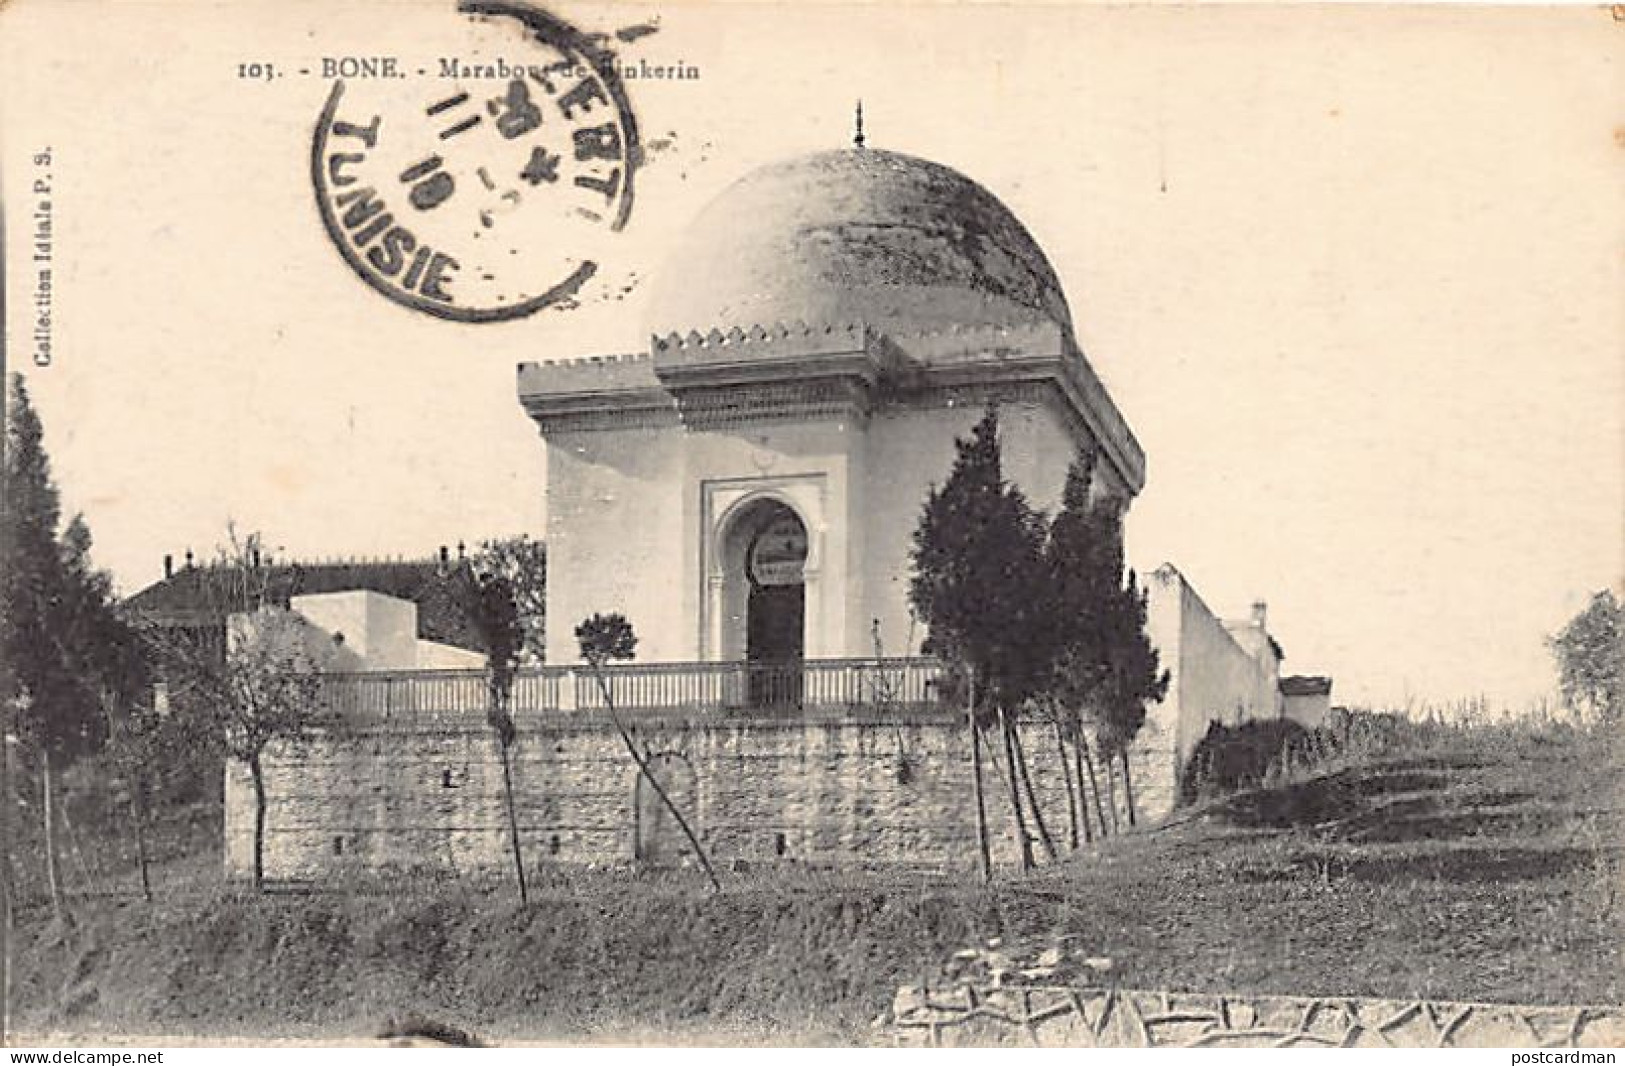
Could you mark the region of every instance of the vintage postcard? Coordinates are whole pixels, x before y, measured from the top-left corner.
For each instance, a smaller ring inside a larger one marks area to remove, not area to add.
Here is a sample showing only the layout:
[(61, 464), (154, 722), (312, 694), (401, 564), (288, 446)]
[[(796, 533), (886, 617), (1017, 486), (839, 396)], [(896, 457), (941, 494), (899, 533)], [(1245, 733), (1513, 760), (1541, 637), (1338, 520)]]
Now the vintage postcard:
[(3, 1038), (15, 1046), (307, 1043), (1505, 1047), (1617, 1048), (1623, 1041), (1625, 418), (1622, 13), (1609, 7), (602, 2), (583, 0), (14, 0), (0, 5), (0, 180), (6, 404), (0, 627)]

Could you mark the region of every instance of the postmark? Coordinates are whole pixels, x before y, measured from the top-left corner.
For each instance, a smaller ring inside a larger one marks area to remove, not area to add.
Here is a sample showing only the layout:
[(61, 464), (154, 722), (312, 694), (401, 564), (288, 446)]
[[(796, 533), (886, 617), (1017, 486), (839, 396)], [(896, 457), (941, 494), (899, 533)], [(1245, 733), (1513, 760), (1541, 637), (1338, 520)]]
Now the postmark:
[(426, 69), (381, 79), (335, 79), (316, 126), (311, 153), (311, 177), (323, 226), (347, 264), (372, 288), (405, 307), (457, 322), (491, 322), (517, 318), (572, 300), (598, 271), (605, 235), (620, 232), (632, 216), (635, 174), (641, 154), (635, 118), (611, 54), (596, 38), (537, 8), (514, 0), (460, 0), (463, 55), (450, 72)]

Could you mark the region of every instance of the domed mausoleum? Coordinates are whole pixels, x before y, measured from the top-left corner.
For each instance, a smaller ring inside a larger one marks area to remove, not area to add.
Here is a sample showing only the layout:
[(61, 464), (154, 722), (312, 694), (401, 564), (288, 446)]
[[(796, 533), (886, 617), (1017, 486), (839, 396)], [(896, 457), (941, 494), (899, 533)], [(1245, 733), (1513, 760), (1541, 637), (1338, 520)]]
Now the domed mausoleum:
[[(651, 295), (648, 347), (634, 353), (554, 359), (520, 366), (518, 396), (546, 439), (548, 664), (515, 677), (512, 748), (493, 746), (481, 672), (402, 670), (396, 650), (409, 604), (380, 604), (367, 592), (306, 612), (316, 629), (345, 632), (351, 672), (328, 679), (325, 699), (338, 717), (315, 738), (268, 751), (272, 778), (304, 781), (301, 790), (278, 790), (266, 834), (269, 875), (311, 878), (357, 866), (458, 872), (573, 862), (691, 862), (690, 828), (714, 861), (973, 865), (978, 820), (970, 797), (978, 763), (963, 708), (947, 695), (908, 608), (911, 540), (929, 487), (949, 475), (955, 443), (997, 402), (1005, 471), (1039, 507), (1055, 511), (1071, 458), (1084, 447), (1100, 455), (1093, 491), (1125, 507), (1144, 484), (1144, 454), (1076, 342), (1066, 296), (1036, 240), (994, 195), (953, 169), (902, 154), (858, 148), (805, 155), (759, 169), (722, 191), (680, 238)], [(1028, 805), (1046, 810), (1052, 826), (1105, 823), (1164, 816), (1210, 723), (1288, 716), (1313, 726), (1327, 713), (1329, 678), (1279, 678), (1280, 653), (1259, 602), (1248, 619), (1221, 621), (1176, 568), (1166, 564), (1146, 576), (1148, 631), (1171, 681), (1129, 750), (1090, 767), (1088, 796), (1077, 742), (1070, 759), (1041, 721), (1020, 722)], [(599, 675), (580, 666), (574, 628), (584, 617), (622, 612), (638, 633), (637, 661)], [(227, 868), (251, 869), (256, 809), (245, 774), (227, 780)], [(1022, 826), (1001, 816), (987, 819), (992, 862), (1019, 861)], [(634, 766), (604, 711), (606, 690), (649, 760)]]
[(1053, 268), (1024, 226), (993, 194), (952, 168), (899, 153), (858, 147), (803, 155), (757, 169), (723, 190), (686, 230), (654, 282), (648, 315), (649, 348), (635, 353), (549, 360), (520, 367), (518, 395), (547, 442), (549, 661), (574, 662), (574, 622), (595, 612), (622, 611), (637, 626), (641, 661), (731, 663), (777, 667), (830, 658), (917, 653), (924, 632), (911, 624), (907, 596), (911, 537), (929, 486), (950, 471), (955, 436), (966, 434), (991, 401), (999, 403), (1006, 470), (1041, 507), (1057, 504), (1068, 463), (1081, 447), (1101, 453), (1096, 489), (1126, 502), (1144, 485), (1144, 454), (1074, 338), (1068, 303)]

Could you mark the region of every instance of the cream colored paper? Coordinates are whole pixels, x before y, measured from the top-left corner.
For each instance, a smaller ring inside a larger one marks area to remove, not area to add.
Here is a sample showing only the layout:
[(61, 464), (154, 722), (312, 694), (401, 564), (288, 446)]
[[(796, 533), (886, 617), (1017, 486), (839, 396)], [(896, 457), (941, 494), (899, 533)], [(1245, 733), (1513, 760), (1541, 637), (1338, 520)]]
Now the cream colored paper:
[(616, 49), (645, 153), (624, 227), (581, 237), (600, 267), (572, 301), (504, 322), (454, 323), (394, 302), (362, 282), (325, 231), (311, 174), (312, 139), (339, 60), (393, 57), (412, 91), (471, 84), (494, 93), (502, 80), (442, 77), (445, 62), (488, 63), (501, 50), (446, 2), (11, 2), (0, 8), (0, 185), (5, 215), (6, 361), (32, 388), (66, 510), (84, 512), (98, 560), (128, 595), (160, 578), (163, 555), (212, 557), (229, 523), (262, 531), (287, 558), (426, 555), (440, 546), (545, 529), (545, 450), (514, 396), (516, 362), (635, 350), (649, 343), (642, 312), (669, 251), (697, 211), (744, 172), (782, 156), (850, 144), (860, 98), (867, 144), (942, 161), (989, 188), (1030, 228), (1063, 281), (1079, 340), (1148, 453), (1148, 482), (1128, 520), (1129, 561), (1143, 571), (1174, 559), (1217, 611), (1234, 616), (1264, 597), (1289, 664), (1335, 677), (1337, 704), (1449, 712), (1481, 696), (1497, 715), (1551, 701), (1555, 681), (1544, 639), (1625, 570), (1625, 416), (1621, 20), (1606, 7), (653, 4), (549, 3), (549, 11)]

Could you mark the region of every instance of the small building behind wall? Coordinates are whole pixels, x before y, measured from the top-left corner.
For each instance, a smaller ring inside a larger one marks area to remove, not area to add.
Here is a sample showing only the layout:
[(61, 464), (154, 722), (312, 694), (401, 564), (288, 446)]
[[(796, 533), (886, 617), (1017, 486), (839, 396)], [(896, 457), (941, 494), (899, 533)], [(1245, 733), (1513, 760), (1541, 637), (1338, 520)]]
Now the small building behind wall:
[(1167, 562), (1145, 577), (1148, 633), (1170, 678), (1164, 699), (1150, 708), (1133, 752), (1138, 771), (1137, 800), (1148, 818), (1165, 817), (1177, 803), (1179, 777), (1213, 721), (1232, 728), (1247, 721), (1280, 719), (1285, 711), (1278, 668), (1282, 659), (1281, 647), (1268, 630), (1265, 604), (1257, 601), (1246, 619), (1222, 620), (1215, 615), (1182, 573)]
[(1284, 715), (1308, 729), (1316, 729), (1326, 724), (1330, 711), (1331, 678), (1323, 676), (1293, 675), (1280, 680), (1280, 689), (1284, 703)]
[[(227, 617), (265, 604), (288, 607), (295, 598), (305, 599), (329, 593), (369, 592), (415, 605), (416, 637), (465, 651), (479, 646), (466, 605), (470, 571), (460, 546), (455, 558), (444, 545), (433, 557), (409, 560), (273, 560), (256, 556), (243, 564), (222, 560), (194, 565), (191, 551), (186, 553), (184, 565), (175, 567), (172, 556), (164, 556), (164, 578), (124, 599), (119, 609), (135, 624), (164, 634), (163, 644), (183, 644), (205, 651), (218, 660), (225, 652)], [(341, 622), (330, 628), (342, 632), (348, 627)], [(359, 636), (351, 624), (349, 640)]]
[(330, 660), (329, 671), (367, 671), (449, 669), (482, 669), (485, 657), (474, 650), (419, 637), (419, 607), (410, 601), (368, 590), (351, 590), (290, 597), (289, 608), (316, 630), (326, 634), (336, 659)]

